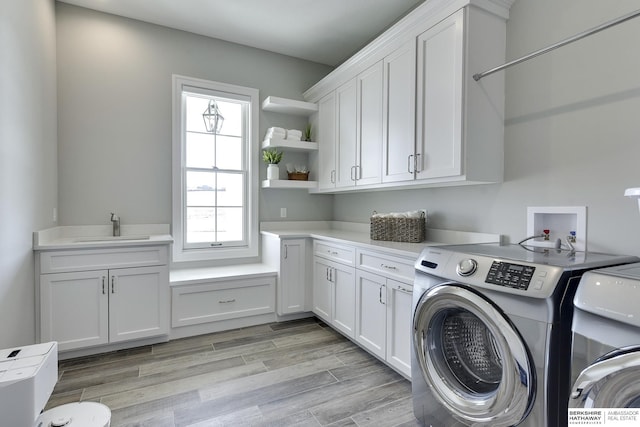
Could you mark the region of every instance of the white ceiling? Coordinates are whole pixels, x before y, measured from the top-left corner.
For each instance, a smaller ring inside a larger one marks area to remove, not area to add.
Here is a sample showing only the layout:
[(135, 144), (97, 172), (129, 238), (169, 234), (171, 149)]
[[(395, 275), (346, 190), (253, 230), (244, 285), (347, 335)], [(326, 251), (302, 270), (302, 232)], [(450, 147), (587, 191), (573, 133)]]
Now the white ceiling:
[(75, 5), (177, 29), (258, 48), (333, 66), (340, 64), (424, 0), (57, 0)]

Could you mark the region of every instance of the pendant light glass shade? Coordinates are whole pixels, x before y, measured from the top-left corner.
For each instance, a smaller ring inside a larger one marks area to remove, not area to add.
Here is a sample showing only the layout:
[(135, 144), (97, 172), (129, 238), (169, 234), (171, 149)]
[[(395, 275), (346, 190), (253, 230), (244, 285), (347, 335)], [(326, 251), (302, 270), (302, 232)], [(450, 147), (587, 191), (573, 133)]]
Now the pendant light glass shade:
[(218, 134), (221, 130), (224, 121), (224, 117), (220, 113), (220, 111), (215, 101), (211, 99), (207, 108), (203, 114), (203, 118), (207, 132)]

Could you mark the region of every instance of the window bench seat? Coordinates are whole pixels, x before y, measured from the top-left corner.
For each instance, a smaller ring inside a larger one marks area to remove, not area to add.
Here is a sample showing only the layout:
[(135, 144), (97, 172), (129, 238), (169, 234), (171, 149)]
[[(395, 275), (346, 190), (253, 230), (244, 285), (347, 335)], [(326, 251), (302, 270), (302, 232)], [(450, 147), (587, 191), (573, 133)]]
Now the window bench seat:
[(185, 285), (204, 283), (208, 283), (216, 281), (236, 279), (244, 279), (262, 277), (276, 277), (277, 271), (274, 267), (264, 264), (246, 264), (240, 265), (213, 267), (195, 268), (170, 270), (170, 287)]
[(170, 275), (171, 303), (171, 324), (170, 339), (178, 338), (238, 328), (272, 322), (276, 320), (276, 308), (275, 303), (277, 270), (265, 264), (247, 264), (241, 265), (171, 270)]

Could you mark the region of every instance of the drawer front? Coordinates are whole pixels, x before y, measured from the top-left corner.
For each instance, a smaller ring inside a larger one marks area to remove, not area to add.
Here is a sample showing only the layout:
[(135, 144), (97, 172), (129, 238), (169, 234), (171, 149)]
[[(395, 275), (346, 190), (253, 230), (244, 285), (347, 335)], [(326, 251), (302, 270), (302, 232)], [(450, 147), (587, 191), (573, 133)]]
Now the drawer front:
[(173, 286), (172, 291), (172, 304), (171, 327), (178, 327), (208, 323), (218, 321), (271, 313), (275, 313), (275, 277), (235, 280), (205, 284)]
[(415, 272), (414, 264), (416, 260), (399, 257), (363, 250), (357, 250), (357, 268), (363, 270), (382, 275), (389, 278), (399, 280), (408, 283), (413, 283)]
[(353, 266), (355, 263), (355, 250), (351, 247), (337, 245), (323, 241), (314, 240), (314, 254), (321, 257), (348, 265)]
[(47, 251), (40, 253), (40, 274), (67, 272), (97, 270), (101, 269), (164, 265), (168, 264), (168, 245), (154, 246), (130, 248), (104, 249), (93, 249), (62, 251)]

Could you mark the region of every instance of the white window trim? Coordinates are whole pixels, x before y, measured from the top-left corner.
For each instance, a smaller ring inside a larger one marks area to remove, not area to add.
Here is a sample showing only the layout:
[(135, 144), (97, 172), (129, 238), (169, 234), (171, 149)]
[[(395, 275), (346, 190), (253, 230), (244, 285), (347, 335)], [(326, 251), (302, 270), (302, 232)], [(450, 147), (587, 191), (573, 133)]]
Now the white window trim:
[[(258, 137), (259, 121), (259, 93), (257, 89), (177, 75), (172, 75), (172, 210), (173, 262), (182, 262), (257, 257), (259, 245), (258, 193), (259, 189)], [(247, 226), (247, 246), (204, 249), (185, 249), (183, 245), (184, 239), (183, 220), (184, 210), (182, 206), (185, 196), (182, 191), (184, 187), (182, 166), (183, 150), (183, 121), (181, 116), (182, 110), (182, 89), (185, 86), (208, 89), (214, 91), (245, 95), (251, 99), (251, 106), (249, 110), (250, 136), (250, 146), (247, 152), (248, 191), (246, 208), (248, 217)]]

